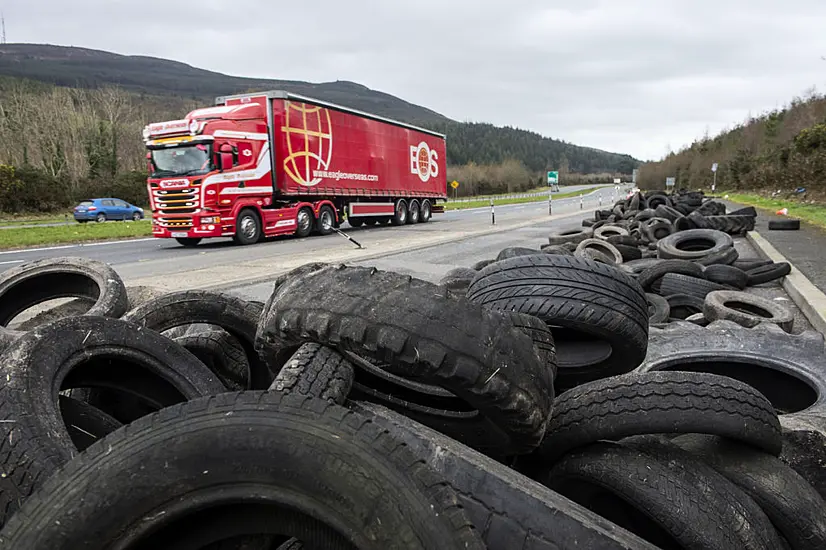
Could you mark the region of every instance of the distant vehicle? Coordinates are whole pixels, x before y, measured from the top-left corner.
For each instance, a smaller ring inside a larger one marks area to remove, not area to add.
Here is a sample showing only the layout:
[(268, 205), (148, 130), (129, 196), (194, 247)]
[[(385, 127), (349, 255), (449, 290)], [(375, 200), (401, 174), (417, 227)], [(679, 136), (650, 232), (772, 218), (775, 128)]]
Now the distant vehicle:
[(640, 192), (640, 189), (637, 187), (633, 187), (628, 193), (626, 198), (628, 199), (632, 198), (635, 194)]
[(89, 221), (94, 221), (100, 223), (110, 220), (121, 220), (125, 221), (129, 220), (138, 221), (144, 218), (144, 211), (140, 208), (124, 201), (120, 199), (112, 198), (98, 198), (81, 201), (79, 205), (75, 207), (73, 213), (75, 220), (81, 223), (85, 223)]

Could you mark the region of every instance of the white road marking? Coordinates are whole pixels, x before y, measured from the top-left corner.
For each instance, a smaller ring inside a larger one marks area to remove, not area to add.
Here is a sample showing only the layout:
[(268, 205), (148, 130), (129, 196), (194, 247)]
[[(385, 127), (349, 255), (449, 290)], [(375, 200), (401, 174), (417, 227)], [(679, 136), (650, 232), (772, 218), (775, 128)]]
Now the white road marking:
[(0, 265), (12, 264), (17, 263), (22, 263), (25, 261), (23, 260), (10, 260), (12, 261), (8, 261), (0, 262)]
[(119, 245), (140, 242), (144, 242), (158, 240), (154, 238), (145, 238), (143, 239), (134, 239), (115, 241), (110, 241), (87, 243), (81, 243), (66, 245), (47, 247), (10, 250), (4, 251), (0, 251), (0, 255), (16, 254), (34, 252), (48, 251), (84, 247), (88, 247), (110, 245)]

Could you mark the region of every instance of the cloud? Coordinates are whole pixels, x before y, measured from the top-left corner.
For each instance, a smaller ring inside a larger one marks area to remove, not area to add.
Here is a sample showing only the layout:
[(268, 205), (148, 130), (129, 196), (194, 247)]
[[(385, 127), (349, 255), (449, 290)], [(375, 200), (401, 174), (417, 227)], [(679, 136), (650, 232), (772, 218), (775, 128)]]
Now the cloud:
[(453, 118), (522, 127), (571, 142), (651, 158), (663, 156), (667, 147), (680, 148), (709, 129), (712, 133), (743, 120), (748, 115), (776, 108), (810, 87), (823, 84), (826, 73), (826, 36), (822, 33), (826, 4), (818, 0), (694, 0), (688, 3), (669, 0), (509, 0), (348, 0), (316, 0), (312, 3), (209, 0), (129, 0), (33, 0), (11, 4), (4, 2), (9, 41), (64, 44), (173, 59), (211, 70), (245, 76), (318, 81), (351, 80), (425, 106)]

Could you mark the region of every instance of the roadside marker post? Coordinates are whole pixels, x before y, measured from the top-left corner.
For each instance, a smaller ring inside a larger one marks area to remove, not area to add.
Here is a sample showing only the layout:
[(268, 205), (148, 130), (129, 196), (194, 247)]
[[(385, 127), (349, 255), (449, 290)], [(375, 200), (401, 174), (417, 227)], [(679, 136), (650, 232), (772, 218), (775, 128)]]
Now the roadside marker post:
[(580, 209), (582, 210), (584, 207), (584, 195), (582, 194), (580, 194)]
[(598, 195), (599, 205), (601, 207), (603, 203), (602, 195), (601, 193)]
[(552, 210), (552, 195), (553, 194), (549, 193), (548, 198), (548, 207), (549, 215), (553, 215)]
[(494, 203), (494, 199), (492, 198), (490, 199), (491, 217), (491, 224), (495, 226), (495, 216)]

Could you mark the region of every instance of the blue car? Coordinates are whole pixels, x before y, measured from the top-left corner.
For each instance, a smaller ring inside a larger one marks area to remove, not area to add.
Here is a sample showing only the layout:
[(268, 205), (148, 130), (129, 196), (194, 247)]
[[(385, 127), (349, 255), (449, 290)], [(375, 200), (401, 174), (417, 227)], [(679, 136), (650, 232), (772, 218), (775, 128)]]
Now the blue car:
[(138, 221), (144, 218), (144, 211), (140, 208), (119, 199), (113, 198), (100, 198), (85, 200), (75, 207), (73, 212), (75, 220), (81, 223), (92, 221), (100, 223), (110, 220), (121, 220), (125, 221), (129, 220)]

